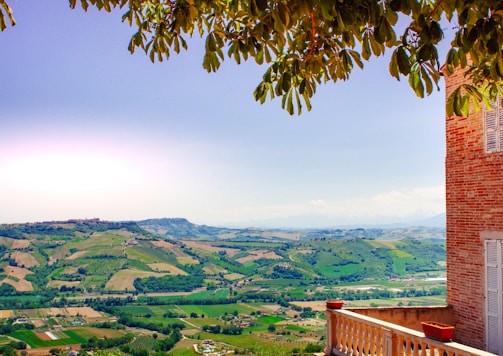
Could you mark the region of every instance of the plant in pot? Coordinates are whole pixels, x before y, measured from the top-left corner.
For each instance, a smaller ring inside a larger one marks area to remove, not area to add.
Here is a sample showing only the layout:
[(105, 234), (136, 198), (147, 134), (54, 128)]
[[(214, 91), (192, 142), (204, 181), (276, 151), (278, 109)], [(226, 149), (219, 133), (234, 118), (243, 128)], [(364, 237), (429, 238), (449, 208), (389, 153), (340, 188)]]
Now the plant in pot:
[(450, 341), (452, 338), (454, 330), (454, 326), (447, 325), (442, 323), (431, 321), (427, 321), (425, 322), (421, 322), (422, 327), (426, 337), (428, 337), (443, 342)]
[(342, 300), (328, 300), (327, 299), (326, 304), (327, 309), (341, 309), (344, 303)]

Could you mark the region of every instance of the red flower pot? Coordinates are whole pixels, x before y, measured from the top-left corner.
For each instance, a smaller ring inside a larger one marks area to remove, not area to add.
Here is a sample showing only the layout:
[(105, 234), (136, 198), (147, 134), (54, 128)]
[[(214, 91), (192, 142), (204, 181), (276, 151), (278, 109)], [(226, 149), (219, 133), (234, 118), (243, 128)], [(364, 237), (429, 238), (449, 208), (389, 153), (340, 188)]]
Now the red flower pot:
[(422, 327), (426, 337), (428, 337), (442, 342), (451, 341), (455, 327), (444, 324), (431, 321), (426, 322), (421, 322)]
[(340, 300), (329, 300), (327, 301), (326, 302), (326, 307), (329, 309), (341, 309), (344, 303)]

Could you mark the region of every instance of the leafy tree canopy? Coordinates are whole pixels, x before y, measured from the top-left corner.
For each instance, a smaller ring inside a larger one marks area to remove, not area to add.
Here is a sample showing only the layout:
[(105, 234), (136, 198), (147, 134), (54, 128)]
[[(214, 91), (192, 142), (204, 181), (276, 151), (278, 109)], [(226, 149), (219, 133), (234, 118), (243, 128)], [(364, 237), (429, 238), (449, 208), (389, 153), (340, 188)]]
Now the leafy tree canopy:
[[(354, 67), (363, 68), (364, 62), (375, 56), (382, 56), (386, 49), (391, 52), (389, 74), (399, 80), (404, 76), (417, 96), (424, 97), (438, 87), (443, 63), (445, 75), (451, 75), (456, 67), (463, 69), (471, 84), (465, 84), (455, 90), (449, 98), (447, 108), (449, 114), (467, 115), (469, 102), (477, 103), (493, 100), (502, 89), (503, 69), (503, 1), (488, 0), (284, 0), (69, 0), (71, 7), (81, 6), (86, 11), (90, 5), (107, 12), (119, 7), (124, 11), (122, 19), (138, 30), (128, 43), (131, 53), (141, 48), (153, 61), (162, 61), (187, 48), (187, 38), (196, 34), (205, 39), (205, 53), (202, 66), (209, 72), (217, 71), (226, 56), (233, 58), (238, 64), (252, 57), (259, 64), (267, 64), (267, 68), (254, 93), (255, 99), (262, 103), (268, 98), (281, 97), (282, 107), (290, 113), (300, 112), (304, 104), (310, 110), (310, 100), (319, 84), (330, 81), (347, 80)], [(450, 23), (454, 30), (454, 36), (445, 60), (439, 60), (438, 47), (444, 37), (441, 20)], [(10, 7), (5, 0), (0, 0), (0, 30), (15, 24)], [(399, 17), (405, 19), (405, 26), (397, 25)]]

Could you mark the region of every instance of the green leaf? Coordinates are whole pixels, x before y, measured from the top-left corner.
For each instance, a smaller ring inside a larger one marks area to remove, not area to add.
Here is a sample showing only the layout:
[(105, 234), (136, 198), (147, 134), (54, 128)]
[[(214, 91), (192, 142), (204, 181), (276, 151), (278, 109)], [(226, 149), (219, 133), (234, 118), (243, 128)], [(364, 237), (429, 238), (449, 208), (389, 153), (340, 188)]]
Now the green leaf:
[(310, 98), (308, 95), (303, 95), (303, 98), (305, 102), (307, 110), (310, 111), (311, 111), (312, 107), (311, 105)]
[(294, 110), (292, 94), (292, 90), (289, 90), (287, 94), (287, 105), (286, 109), (289, 114), (292, 115), (294, 114)]
[(395, 50), (392, 54), (389, 65), (389, 70), (390, 74), (398, 80), (400, 80), (398, 69), (397, 58), (397, 51)]
[(264, 82), (261, 82), (256, 88), (254, 92), (254, 97), (256, 101), (260, 101), (261, 103), (263, 102), (262, 100), (264, 97), (265, 90), (265, 86)]
[(283, 4), (285, 3), (279, 3), (278, 5), (279, 17), (284, 27), (288, 28), (290, 24), (290, 17), (289, 13), (290, 11), (286, 5)]
[(432, 80), (429, 75), (426, 69), (422, 66), (419, 68), (421, 68), (420, 71), (422, 80), (426, 86), (426, 92), (427, 94), (431, 94), (433, 90), (433, 87)]
[(307, 80), (304, 78), (303, 78), (300, 83), (299, 88), (299, 92), (301, 95), (305, 95), (304, 94), (306, 90), (306, 86)]
[(357, 64), (359, 68), (363, 68), (363, 62), (361, 61), (360, 54), (357, 52), (353, 50), (348, 50), (348, 51), (350, 55), (356, 63)]
[(391, 25), (395, 25), (396, 24), (398, 20), (398, 16), (397, 12), (388, 10), (388, 11), (385, 12), (385, 16), (387, 20)]
[(3, 13), (4, 12), (0, 10), (0, 30), (3, 31), (7, 28), (6, 21), (5, 23), (5, 18)]
[(371, 51), (370, 46), (369, 39), (367, 34), (365, 34), (362, 41), (362, 55), (363, 59), (367, 60), (369, 59), (371, 55)]
[(259, 14), (260, 10), (259, 11), (258, 7), (256, 3), (256, 0), (250, 0), (250, 2), (249, 6), (251, 15), (255, 17), (257, 17), (261, 14)]
[(8, 18), (11, 25), (11, 26), (15, 26), (16, 22), (14, 18), (12, 13), (12, 9), (10, 7), (5, 1), (1, 0), (0, 3), (1, 6), (0, 11), (0, 30), (3, 31), (7, 28), (7, 23), (5, 18), (5, 14), (6, 14)]
[(290, 90), (291, 85), (291, 81), (292, 77), (290, 73), (289, 72), (285, 72), (282, 77), (282, 88), (284, 92), (286, 92)]
[(256, 0), (256, 4), (259, 11), (261, 12), (265, 12), (267, 10), (267, 6), (268, 4), (267, 0)]
[(84, 11), (88, 11), (87, 10), (89, 6), (88, 2), (86, 1), (88, 0), (81, 0), (81, 7), (82, 7)]
[(486, 45), (487, 50), (490, 55), (493, 55), (499, 52), (500, 48), (500, 45), (496, 37), (491, 37), (493, 38), (490, 38)]
[(414, 91), (417, 96), (421, 98), (424, 98), (424, 90), (423, 81), (422, 83), (420, 72), (417, 67), (409, 73), (409, 84)]
[(498, 74), (500, 78), (503, 78), (503, 59), (500, 54), (496, 59), (496, 64), (495, 64)]
[(258, 50), (255, 56), (255, 60), (257, 64), (262, 65), (264, 62), (264, 49)]
[(417, 54), (417, 59), (420, 61), (427, 61), (431, 59), (432, 57), (432, 45), (428, 43), (426, 43), (420, 47)]
[(369, 37), (370, 39), (370, 43), (372, 50), (373, 54), (376, 56), (380, 56), (384, 51), (384, 46), (375, 39), (375, 35)]
[(213, 33), (209, 33), (206, 40), (206, 51), (211, 52), (217, 51), (216, 50), (217, 48), (214, 35)]
[(439, 23), (435, 21), (432, 21), (430, 24), (430, 35), (433, 42), (436, 43), (442, 40), (443, 36), (443, 32), (441, 28)]
[(325, 20), (332, 20), (333, 16), (330, 11), (330, 7), (328, 6), (332, 5), (333, 7), (333, 3), (328, 1), (320, 1), (320, 4), (319, 4), (321, 12), (322, 18)]
[(409, 57), (405, 51), (403, 47), (400, 47), (395, 50), (395, 52), (397, 56), (397, 62), (399, 70), (403, 75), (407, 75), (410, 73), (411, 69), (411, 65)]
[(400, 7), (401, 10), (404, 14), (409, 15), (411, 10), (411, 8), (408, 0), (401, 0)]
[(299, 94), (297, 90), (295, 90), (295, 95), (297, 107), (297, 111), (298, 115), (301, 115), (302, 113), (302, 105), (300, 99)]
[(448, 52), (446, 58), (446, 62), (447, 64), (451, 64), (455, 67), (458, 67), (459, 65), (459, 59), (458, 52), (455, 48), (451, 48)]

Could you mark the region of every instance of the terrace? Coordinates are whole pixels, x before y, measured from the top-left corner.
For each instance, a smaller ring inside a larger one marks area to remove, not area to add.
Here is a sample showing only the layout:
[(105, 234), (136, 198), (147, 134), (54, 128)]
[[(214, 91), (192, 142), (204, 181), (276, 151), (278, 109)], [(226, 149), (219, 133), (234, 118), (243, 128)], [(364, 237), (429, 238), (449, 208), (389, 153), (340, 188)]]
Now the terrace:
[(454, 342), (442, 342), (426, 337), (422, 330), (421, 321), (429, 321), (433, 320), (445, 324), (453, 325), (453, 318), (452, 307), (414, 307), (355, 309), (331, 309), (327, 307), (327, 343), (326, 356), (344, 356), (348, 355), (355, 356), (365, 355), (388, 356), (396, 356), (400, 355), (411, 356), (436, 355), (441, 356), (496, 356), (494, 354)]

